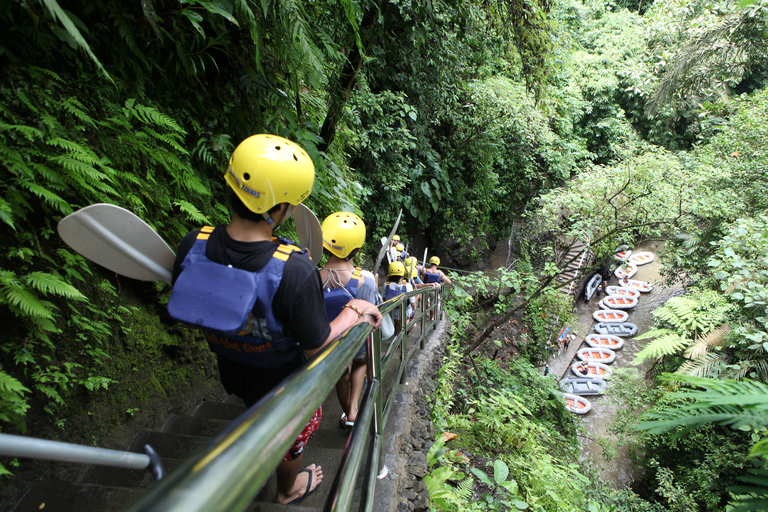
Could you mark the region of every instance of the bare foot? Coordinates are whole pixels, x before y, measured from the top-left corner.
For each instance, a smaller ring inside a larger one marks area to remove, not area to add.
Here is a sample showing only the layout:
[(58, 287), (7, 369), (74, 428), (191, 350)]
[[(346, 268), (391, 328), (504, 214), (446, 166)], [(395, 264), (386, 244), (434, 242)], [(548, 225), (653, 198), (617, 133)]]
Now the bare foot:
[(321, 467), (311, 463), (306, 469), (300, 470), (296, 477), (291, 494), (284, 496), (278, 492), (276, 502), (280, 504), (289, 504), (293, 502), (298, 503), (315, 490), (319, 486), (323, 479), (323, 473)]

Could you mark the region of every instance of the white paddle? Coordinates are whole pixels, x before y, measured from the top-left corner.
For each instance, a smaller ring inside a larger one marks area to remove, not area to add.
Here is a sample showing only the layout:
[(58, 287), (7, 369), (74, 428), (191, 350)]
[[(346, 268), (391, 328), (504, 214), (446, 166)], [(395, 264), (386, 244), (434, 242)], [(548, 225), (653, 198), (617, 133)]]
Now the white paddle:
[(60, 221), (57, 228), (59, 235), (65, 243), (84, 257), (117, 273), (137, 280), (159, 280), (170, 284), (175, 257), (175, 253), (167, 244), (147, 223), (131, 212), (115, 205), (100, 203), (85, 207), (67, 216)]
[(401, 218), (402, 212), (402, 208), (399, 213), (398, 217), (386, 241), (383, 240), (383, 245), (377, 257), (376, 263), (374, 267), (373, 274), (376, 275), (382, 260), (385, 254), (389, 252), (389, 246), (393, 237), (397, 230)]
[[(67, 216), (60, 221), (57, 228), (59, 235), (65, 243), (84, 257), (117, 273), (138, 280), (157, 280), (171, 284), (175, 253), (153, 228), (133, 213), (119, 206), (103, 203), (97, 203), (83, 208)], [(303, 205), (298, 205), (294, 220), (301, 245), (309, 248), (313, 261), (318, 262), (322, 254), (322, 234), (320, 224), (315, 215)]]
[(309, 249), (310, 259), (318, 265), (322, 257), (323, 247), (323, 239), (321, 225), (315, 214), (307, 207), (303, 204), (299, 204), (295, 209), (293, 216), (296, 229), (300, 244)]

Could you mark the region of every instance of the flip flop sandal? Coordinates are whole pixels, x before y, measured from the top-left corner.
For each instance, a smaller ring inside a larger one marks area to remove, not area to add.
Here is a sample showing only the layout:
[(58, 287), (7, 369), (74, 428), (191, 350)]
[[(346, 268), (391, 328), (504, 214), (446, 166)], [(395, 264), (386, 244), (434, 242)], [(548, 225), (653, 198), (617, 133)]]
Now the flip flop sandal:
[(345, 413), (342, 413), (340, 420), (340, 424), (343, 429), (347, 430), (351, 430), (354, 426), (355, 422), (353, 421), (349, 421)]
[(298, 473), (307, 472), (308, 474), (308, 480), (306, 489), (303, 495), (288, 503), (285, 505), (296, 505), (302, 502), (319, 487), (320, 483), (315, 489), (311, 489), (312, 484), (313, 480), (313, 474), (311, 469), (305, 468)]

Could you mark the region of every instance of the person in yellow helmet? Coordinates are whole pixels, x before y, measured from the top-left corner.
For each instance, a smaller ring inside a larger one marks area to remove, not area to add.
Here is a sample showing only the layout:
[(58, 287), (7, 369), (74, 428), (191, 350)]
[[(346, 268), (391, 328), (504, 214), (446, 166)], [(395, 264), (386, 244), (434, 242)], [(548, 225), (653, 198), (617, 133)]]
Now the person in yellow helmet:
[[(399, 261), (393, 261), (388, 268), (388, 279), (385, 287), (384, 300), (386, 301), (394, 299), (403, 294), (414, 290), (413, 286), (405, 280), (406, 269), (403, 263)], [(409, 297), (406, 313), (408, 321), (413, 317), (414, 313), (413, 307), (416, 301), (415, 297)], [(400, 315), (400, 311), (396, 309), (392, 311), (391, 316), (396, 325), (396, 331), (402, 326)]]
[[(433, 255), (429, 260), (429, 268), (424, 269), (423, 278), (424, 282), (433, 286), (438, 287), (442, 286), (443, 283), (447, 284), (451, 284), (451, 280), (440, 270), (438, 268), (440, 261), (439, 257)], [(428, 298), (427, 307), (431, 307), (432, 303), (430, 298)], [(431, 320), (434, 319), (434, 312), (431, 312), (429, 316)]]
[[(334, 212), (322, 222), (323, 246), (328, 255), (328, 260), (320, 272), (325, 300), (326, 310), (329, 320), (336, 318), (349, 301), (355, 298), (365, 300), (376, 305), (380, 302), (374, 275), (354, 265), (353, 259), (364, 244), (367, 229), (362, 219), (357, 214), (346, 212)], [(345, 429), (351, 429), (354, 425), (358, 411), (359, 403), (367, 372), (367, 352), (365, 343), (362, 343), (352, 362), (351, 367), (346, 369), (336, 386), (337, 395), (343, 410), (340, 422)]]
[(398, 256), (401, 256), (404, 250), (404, 246), (401, 242), (399, 235), (394, 235), (390, 243), (389, 249), (387, 253), (387, 258), (390, 263), (398, 260)]
[(429, 260), (429, 268), (424, 270), (424, 278), (423, 280), (427, 283), (447, 284), (451, 284), (451, 280), (440, 270), (437, 268), (440, 264), (440, 259), (436, 256), (432, 256)]
[[(227, 392), (239, 396), (249, 408), (329, 343), (355, 324), (365, 320), (378, 328), (382, 318), (374, 304), (355, 298), (332, 323), (327, 319), (320, 278), (306, 250), (285, 239), (272, 239), (273, 235), (290, 216), (293, 207), (305, 200), (312, 191), (315, 175), (314, 165), (308, 154), (296, 143), (276, 135), (258, 134), (243, 140), (232, 153), (225, 176), (230, 192), (229, 202), (232, 215), (229, 224), (189, 232), (179, 245), (173, 273), (174, 288), (172, 295), (186, 286), (194, 269), (207, 268), (194, 281), (205, 280), (206, 273), (226, 276), (229, 271), (255, 274), (258, 290), (244, 308), (248, 319), (235, 331), (219, 330), (216, 318), (203, 318), (201, 325), (211, 349), (216, 353), (222, 384)], [(323, 410), (318, 408), (276, 470), (277, 488), (276, 503), (298, 504), (317, 488), (323, 478), (322, 467), (312, 464), (302, 470), (304, 447), (319, 425)], [(229, 301), (233, 307), (242, 307), (243, 296), (208, 299), (212, 308)]]

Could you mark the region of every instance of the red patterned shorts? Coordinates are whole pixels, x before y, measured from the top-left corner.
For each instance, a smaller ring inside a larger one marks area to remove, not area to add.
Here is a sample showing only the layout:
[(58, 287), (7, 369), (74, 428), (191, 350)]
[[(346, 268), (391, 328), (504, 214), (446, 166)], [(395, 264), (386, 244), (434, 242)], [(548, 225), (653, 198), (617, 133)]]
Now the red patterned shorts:
[(322, 418), (322, 407), (320, 407), (312, 416), (294, 443), (290, 448), (287, 454), (283, 458), (284, 461), (288, 461), (296, 459), (302, 454), (305, 447), (310, 438), (313, 436), (318, 429)]

